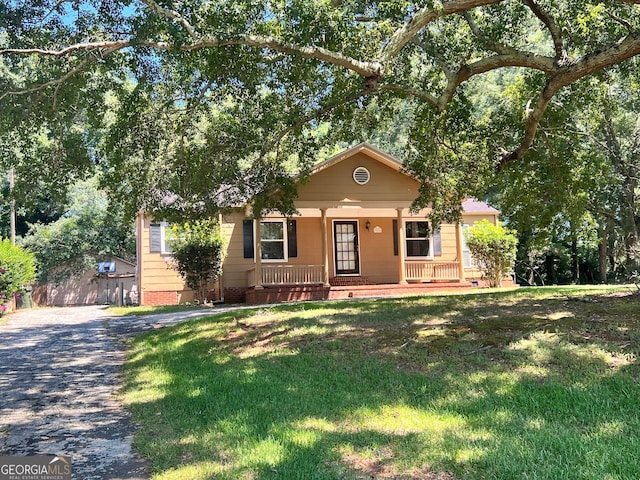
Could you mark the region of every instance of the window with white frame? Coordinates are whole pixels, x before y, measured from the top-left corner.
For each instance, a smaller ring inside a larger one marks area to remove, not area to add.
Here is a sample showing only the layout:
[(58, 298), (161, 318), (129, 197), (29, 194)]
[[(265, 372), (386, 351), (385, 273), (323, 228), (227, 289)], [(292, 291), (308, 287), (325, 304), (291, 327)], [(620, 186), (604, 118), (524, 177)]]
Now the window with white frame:
[(286, 220), (269, 221), (264, 220), (260, 222), (261, 232), (261, 247), (262, 253), (261, 257), (263, 261), (287, 261), (287, 239)]
[(406, 258), (429, 258), (433, 256), (432, 249), (432, 243), (430, 237), (429, 224), (425, 221), (405, 221)]
[(473, 264), (473, 261), (470, 250), (467, 244), (466, 238), (469, 227), (469, 224), (462, 224), (462, 244), (463, 264), (464, 268), (472, 268)]
[(150, 223), (150, 252), (158, 252), (162, 254), (168, 254), (172, 253), (171, 236), (171, 227), (169, 223), (166, 222)]

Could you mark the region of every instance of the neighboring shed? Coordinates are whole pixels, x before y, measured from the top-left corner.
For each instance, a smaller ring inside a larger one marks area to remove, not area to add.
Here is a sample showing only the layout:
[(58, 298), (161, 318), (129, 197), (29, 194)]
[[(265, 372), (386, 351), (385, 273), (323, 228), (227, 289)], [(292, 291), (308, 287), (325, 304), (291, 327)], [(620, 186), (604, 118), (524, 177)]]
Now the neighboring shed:
[[(135, 269), (135, 264), (119, 258), (114, 257), (108, 260), (114, 264), (115, 272), (99, 274), (97, 268), (84, 271), (80, 275), (72, 277), (58, 284), (52, 282), (46, 283), (46, 301), (41, 294), (34, 298), (41, 305), (53, 306), (74, 305), (111, 304), (117, 305), (138, 304), (138, 299)], [(36, 289), (43, 293), (43, 286)]]

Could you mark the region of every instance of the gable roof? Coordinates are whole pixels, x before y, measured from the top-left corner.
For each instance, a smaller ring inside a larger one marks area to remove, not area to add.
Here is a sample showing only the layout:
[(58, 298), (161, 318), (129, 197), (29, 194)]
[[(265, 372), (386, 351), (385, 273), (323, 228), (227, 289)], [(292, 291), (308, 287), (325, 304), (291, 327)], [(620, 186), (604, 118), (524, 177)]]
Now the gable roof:
[(385, 165), (410, 177), (406, 172), (402, 172), (402, 162), (398, 159), (387, 153), (365, 142), (364, 142), (339, 153), (316, 165), (312, 170), (311, 175), (315, 174), (332, 166), (359, 153), (363, 153)]
[(463, 213), (472, 214), (499, 214), (500, 212), (486, 203), (478, 200), (474, 198), (468, 198), (462, 202)]

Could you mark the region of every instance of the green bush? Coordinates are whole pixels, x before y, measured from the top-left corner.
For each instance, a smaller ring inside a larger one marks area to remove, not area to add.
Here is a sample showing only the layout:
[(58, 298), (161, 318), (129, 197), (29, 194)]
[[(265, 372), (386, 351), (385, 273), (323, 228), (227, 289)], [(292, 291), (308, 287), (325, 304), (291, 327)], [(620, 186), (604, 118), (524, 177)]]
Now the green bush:
[(26, 287), (35, 281), (36, 276), (35, 261), (34, 255), (29, 251), (16, 245), (12, 245), (9, 239), (2, 239), (0, 242), (0, 315), (6, 310), (6, 304), (12, 297), (15, 293), (23, 293)]
[(486, 219), (471, 226), (466, 233), (466, 239), (467, 245), (475, 262), (482, 271), (490, 287), (500, 287), (504, 277), (510, 273), (514, 265), (517, 249), (517, 241), (516, 232), (505, 228), (501, 225), (495, 225)]
[(193, 289), (195, 299), (205, 304), (207, 297), (207, 286), (210, 281), (214, 281), (221, 275), (224, 256), (224, 243), (220, 234), (219, 226), (212, 220), (202, 220), (181, 225), (174, 225), (171, 232), (172, 238), (172, 246), (173, 266), (180, 274), (189, 288)]

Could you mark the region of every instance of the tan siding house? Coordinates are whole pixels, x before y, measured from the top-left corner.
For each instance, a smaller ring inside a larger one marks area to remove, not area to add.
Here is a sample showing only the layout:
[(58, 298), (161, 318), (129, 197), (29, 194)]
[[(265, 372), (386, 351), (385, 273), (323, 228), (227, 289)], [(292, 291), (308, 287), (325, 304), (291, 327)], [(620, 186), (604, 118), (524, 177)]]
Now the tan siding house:
[[(318, 165), (307, 182), (299, 186), (296, 202), (297, 214), (289, 219), (272, 213), (257, 221), (246, 217), (244, 209), (222, 217), (222, 233), (229, 242), (220, 284), (221, 296), (227, 302), (247, 301), (256, 303), (292, 300), (359, 296), (358, 292), (382, 292), (382, 285), (387, 285), (389, 292), (400, 293), (399, 285), (415, 292), (417, 287), (467, 286), (480, 279), (480, 272), (474, 268), (461, 232), (468, 226), (485, 218), (497, 223), (499, 211), (485, 204), (471, 199), (464, 202), (463, 225), (444, 224), (433, 235), (426, 218), (429, 210), (411, 214), (410, 206), (418, 195), (419, 183), (403, 171), (398, 160), (368, 144), (360, 144)], [(192, 297), (179, 276), (170, 266), (171, 253), (163, 250), (162, 225), (141, 214), (138, 219), (138, 277), (141, 304), (163, 304), (190, 301)]]

